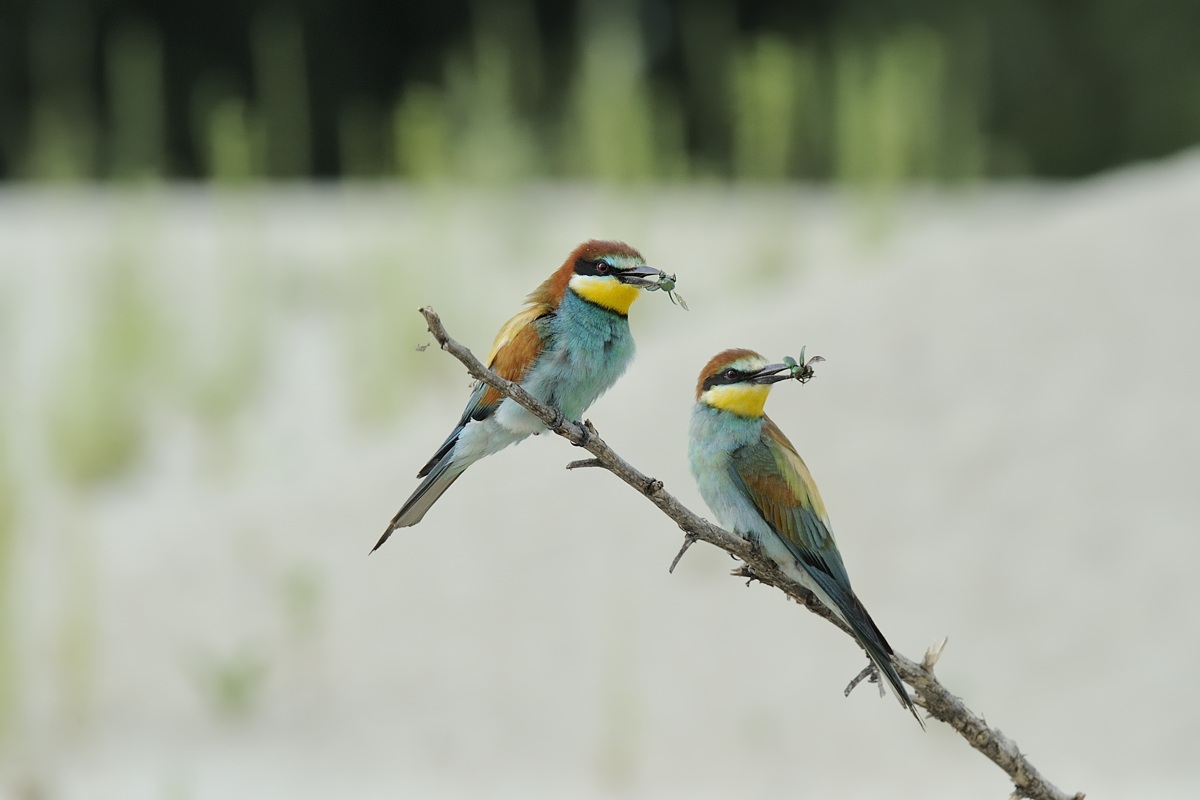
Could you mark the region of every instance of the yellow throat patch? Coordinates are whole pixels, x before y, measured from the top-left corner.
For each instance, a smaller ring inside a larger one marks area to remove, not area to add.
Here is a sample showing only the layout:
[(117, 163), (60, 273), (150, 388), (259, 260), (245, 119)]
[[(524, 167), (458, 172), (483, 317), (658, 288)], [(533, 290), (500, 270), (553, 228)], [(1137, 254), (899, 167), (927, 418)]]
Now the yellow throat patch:
[(700, 399), (709, 406), (745, 417), (763, 417), (765, 403), (770, 392), (770, 386), (763, 384), (749, 386), (742, 384), (714, 386), (705, 391)]
[(630, 307), (641, 291), (638, 287), (623, 283), (612, 277), (573, 275), (569, 283), (570, 288), (585, 300), (620, 314), (627, 315)]

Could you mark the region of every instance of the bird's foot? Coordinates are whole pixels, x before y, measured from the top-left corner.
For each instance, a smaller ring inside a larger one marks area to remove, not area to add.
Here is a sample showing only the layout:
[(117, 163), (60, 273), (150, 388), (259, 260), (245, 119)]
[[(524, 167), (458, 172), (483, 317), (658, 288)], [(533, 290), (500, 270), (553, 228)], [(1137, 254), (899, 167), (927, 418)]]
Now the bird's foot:
[(865, 679), (870, 683), (874, 683), (879, 684), (881, 696), (883, 693), (883, 687), (880, 681), (879, 671), (874, 662), (870, 662), (847, 686), (844, 691), (844, 696), (848, 697), (855, 688)]
[[(567, 434), (567, 438), (576, 446), (583, 447), (591, 440), (594, 430), (589, 422), (581, 422), (568, 419), (561, 410), (554, 407), (554, 417), (547, 426), (552, 430), (561, 434)], [(572, 425), (578, 428), (580, 434), (576, 435), (567, 425)]]
[(744, 563), (730, 573), (735, 577), (745, 578), (747, 588), (754, 582), (762, 582), (758, 575), (753, 572), (748, 565)]
[(577, 422), (581, 433), (577, 439), (571, 440), (574, 445), (580, 447), (585, 447), (591, 440), (594, 430), (589, 422)]

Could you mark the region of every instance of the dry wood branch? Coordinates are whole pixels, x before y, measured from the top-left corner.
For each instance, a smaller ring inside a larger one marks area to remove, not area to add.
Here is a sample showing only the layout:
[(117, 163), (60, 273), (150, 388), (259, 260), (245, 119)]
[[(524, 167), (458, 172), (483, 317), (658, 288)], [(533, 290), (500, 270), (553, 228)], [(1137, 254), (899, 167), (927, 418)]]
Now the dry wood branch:
[[(571, 463), (568, 467), (604, 467), (648, 499), (685, 532), (685, 542), (700, 540), (721, 548), (745, 563), (733, 574), (777, 588), (814, 613), (848, 633), (847, 628), (806, 589), (784, 576), (771, 561), (742, 539), (692, 513), (664, 488), (662, 482), (646, 476), (615, 453), (589, 424), (568, 420), (556, 409), (538, 401), (518, 385), (504, 379), (487, 369), (469, 350), (449, 336), (435, 311), (427, 307), (419, 309), (438, 344), (462, 363), (473, 377), (495, 388), (540, 418), (551, 430), (592, 454), (593, 458)], [(931, 670), (941, 652), (940, 646), (919, 664), (897, 653), (894, 660), (900, 676), (915, 690), (915, 702), (926, 710), (928, 715), (951, 726), (971, 745), (1007, 773), (1015, 787), (1014, 796), (1038, 800), (1083, 800), (1084, 794), (1067, 794), (1046, 780), (1006, 735), (989, 725), (939, 682)]]

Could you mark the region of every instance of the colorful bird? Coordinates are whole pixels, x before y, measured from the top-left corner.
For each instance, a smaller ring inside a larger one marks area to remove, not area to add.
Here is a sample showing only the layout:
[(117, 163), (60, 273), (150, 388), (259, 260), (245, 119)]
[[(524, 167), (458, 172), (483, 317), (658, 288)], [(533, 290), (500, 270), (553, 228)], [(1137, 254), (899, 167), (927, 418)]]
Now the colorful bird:
[[(499, 375), (520, 385), (537, 399), (554, 406), (569, 420), (579, 420), (586, 409), (621, 377), (635, 353), (627, 315), (641, 289), (657, 289), (664, 273), (645, 265), (642, 255), (622, 242), (592, 240), (579, 245), (559, 268), (528, 297), (529, 305), (501, 327), (486, 362)], [(542, 421), (483, 382), (477, 384), (456, 427), (416, 476), (424, 479), (396, 514), (371, 552), (380, 547), (396, 528), (415, 525), (446, 490), (471, 464), (545, 429)]]
[(769, 363), (756, 351), (731, 348), (712, 358), (700, 374), (689, 430), (689, 462), (701, 495), (723, 527), (758, 546), (786, 575), (808, 589), (849, 627), (899, 700), (924, 726), (891, 660), (893, 650), (854, 593), (832, 533), (826, 511), (809, 470), (789, 440), (763, 410), (772, 383), (794, 377), (791, 363)]

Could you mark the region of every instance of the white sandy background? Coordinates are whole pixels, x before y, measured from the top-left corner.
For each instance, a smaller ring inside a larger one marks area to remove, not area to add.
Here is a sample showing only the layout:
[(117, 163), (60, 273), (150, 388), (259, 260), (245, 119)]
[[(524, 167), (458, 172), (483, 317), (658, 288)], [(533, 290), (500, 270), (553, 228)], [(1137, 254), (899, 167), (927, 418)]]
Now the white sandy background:
[[(654, 190), (618, 192), (563, 188), (423, 195), (389, 189), (272, 190), (228, 203), (197, 189), (127, 196), (9, 190), (0, 197), (0, 279), (9, 318), (8, 413), (23, 504), (16, 585), (20, 664), (18, 719), (0, 755), (0, 794), (28, 798), (972, 797), (1007, 798), (1005, 775), (939, 722), (925, 732), (872, 686), (841, 694), (865, 660), (851, 640), (774, 592), (729, 578), (730, 558), (700, 544), (668, 575), (681, 533), (646, 501), (601, 470), (563, 471), (582, 451), (543, 435), (472, 468), (417, 528), (398, 532), (378, 554), (366, 553), (459, 413), (469, 386), (462, 368), (427, 342), (415, 307), (434, 305), (452, 334), (483, 355), (495, 330), (580, 239), (624, 238), (678, 279), (689, 313), (652, 293), (632, 309), (640, 354), (625, 379), (587, 414), (612, 447), (705, 515), (686, 468), (686, 428), (697, 370), (718, 349), (748, 345), (775, 359), (807, 348), (828, 358), (811, 384), (777, 386), (767, 409), (799, 448), (819, 482), (855, 588), (895, 648), (914, 658), (943, 636), (951, 637), (938, 671), (946, 685), (1015, 740), (1052, 782), (1093, 797), (1200, 797), (1198, 514), (1200, 510), (1200, 158), (1194, 155), (1077, 184), (901, 194), (882, 238), (869, 242), (862, 208), (845, 195), (787, 190)], [(119, 482), (79, 494), (56, 484), (40, 450), (37, 420), (56, 355), (75, 334), (94, 262), (133, 224), (170, 315), (220, 329), (202, 304), (205, 276), (230, 267), (218, 242), (233, 238), (270, 275), (269, 368), (265, 384), (219, 445), (166, 401), (148, 411), (152, 440), (143, 461)], [(408, 276), (393, 305), (406, 355), (403, 413), (389, 424), (362, 425), (348, 409), (345, 338), (330, 321), (328, 288), (373, 257)], [(58, 629), (81, 545), (95, 623), (92, 686), (82, 720), (66, 713)], [(261, 673), (236, 714), (214, 699), (210, 675), (242, 658)]]

